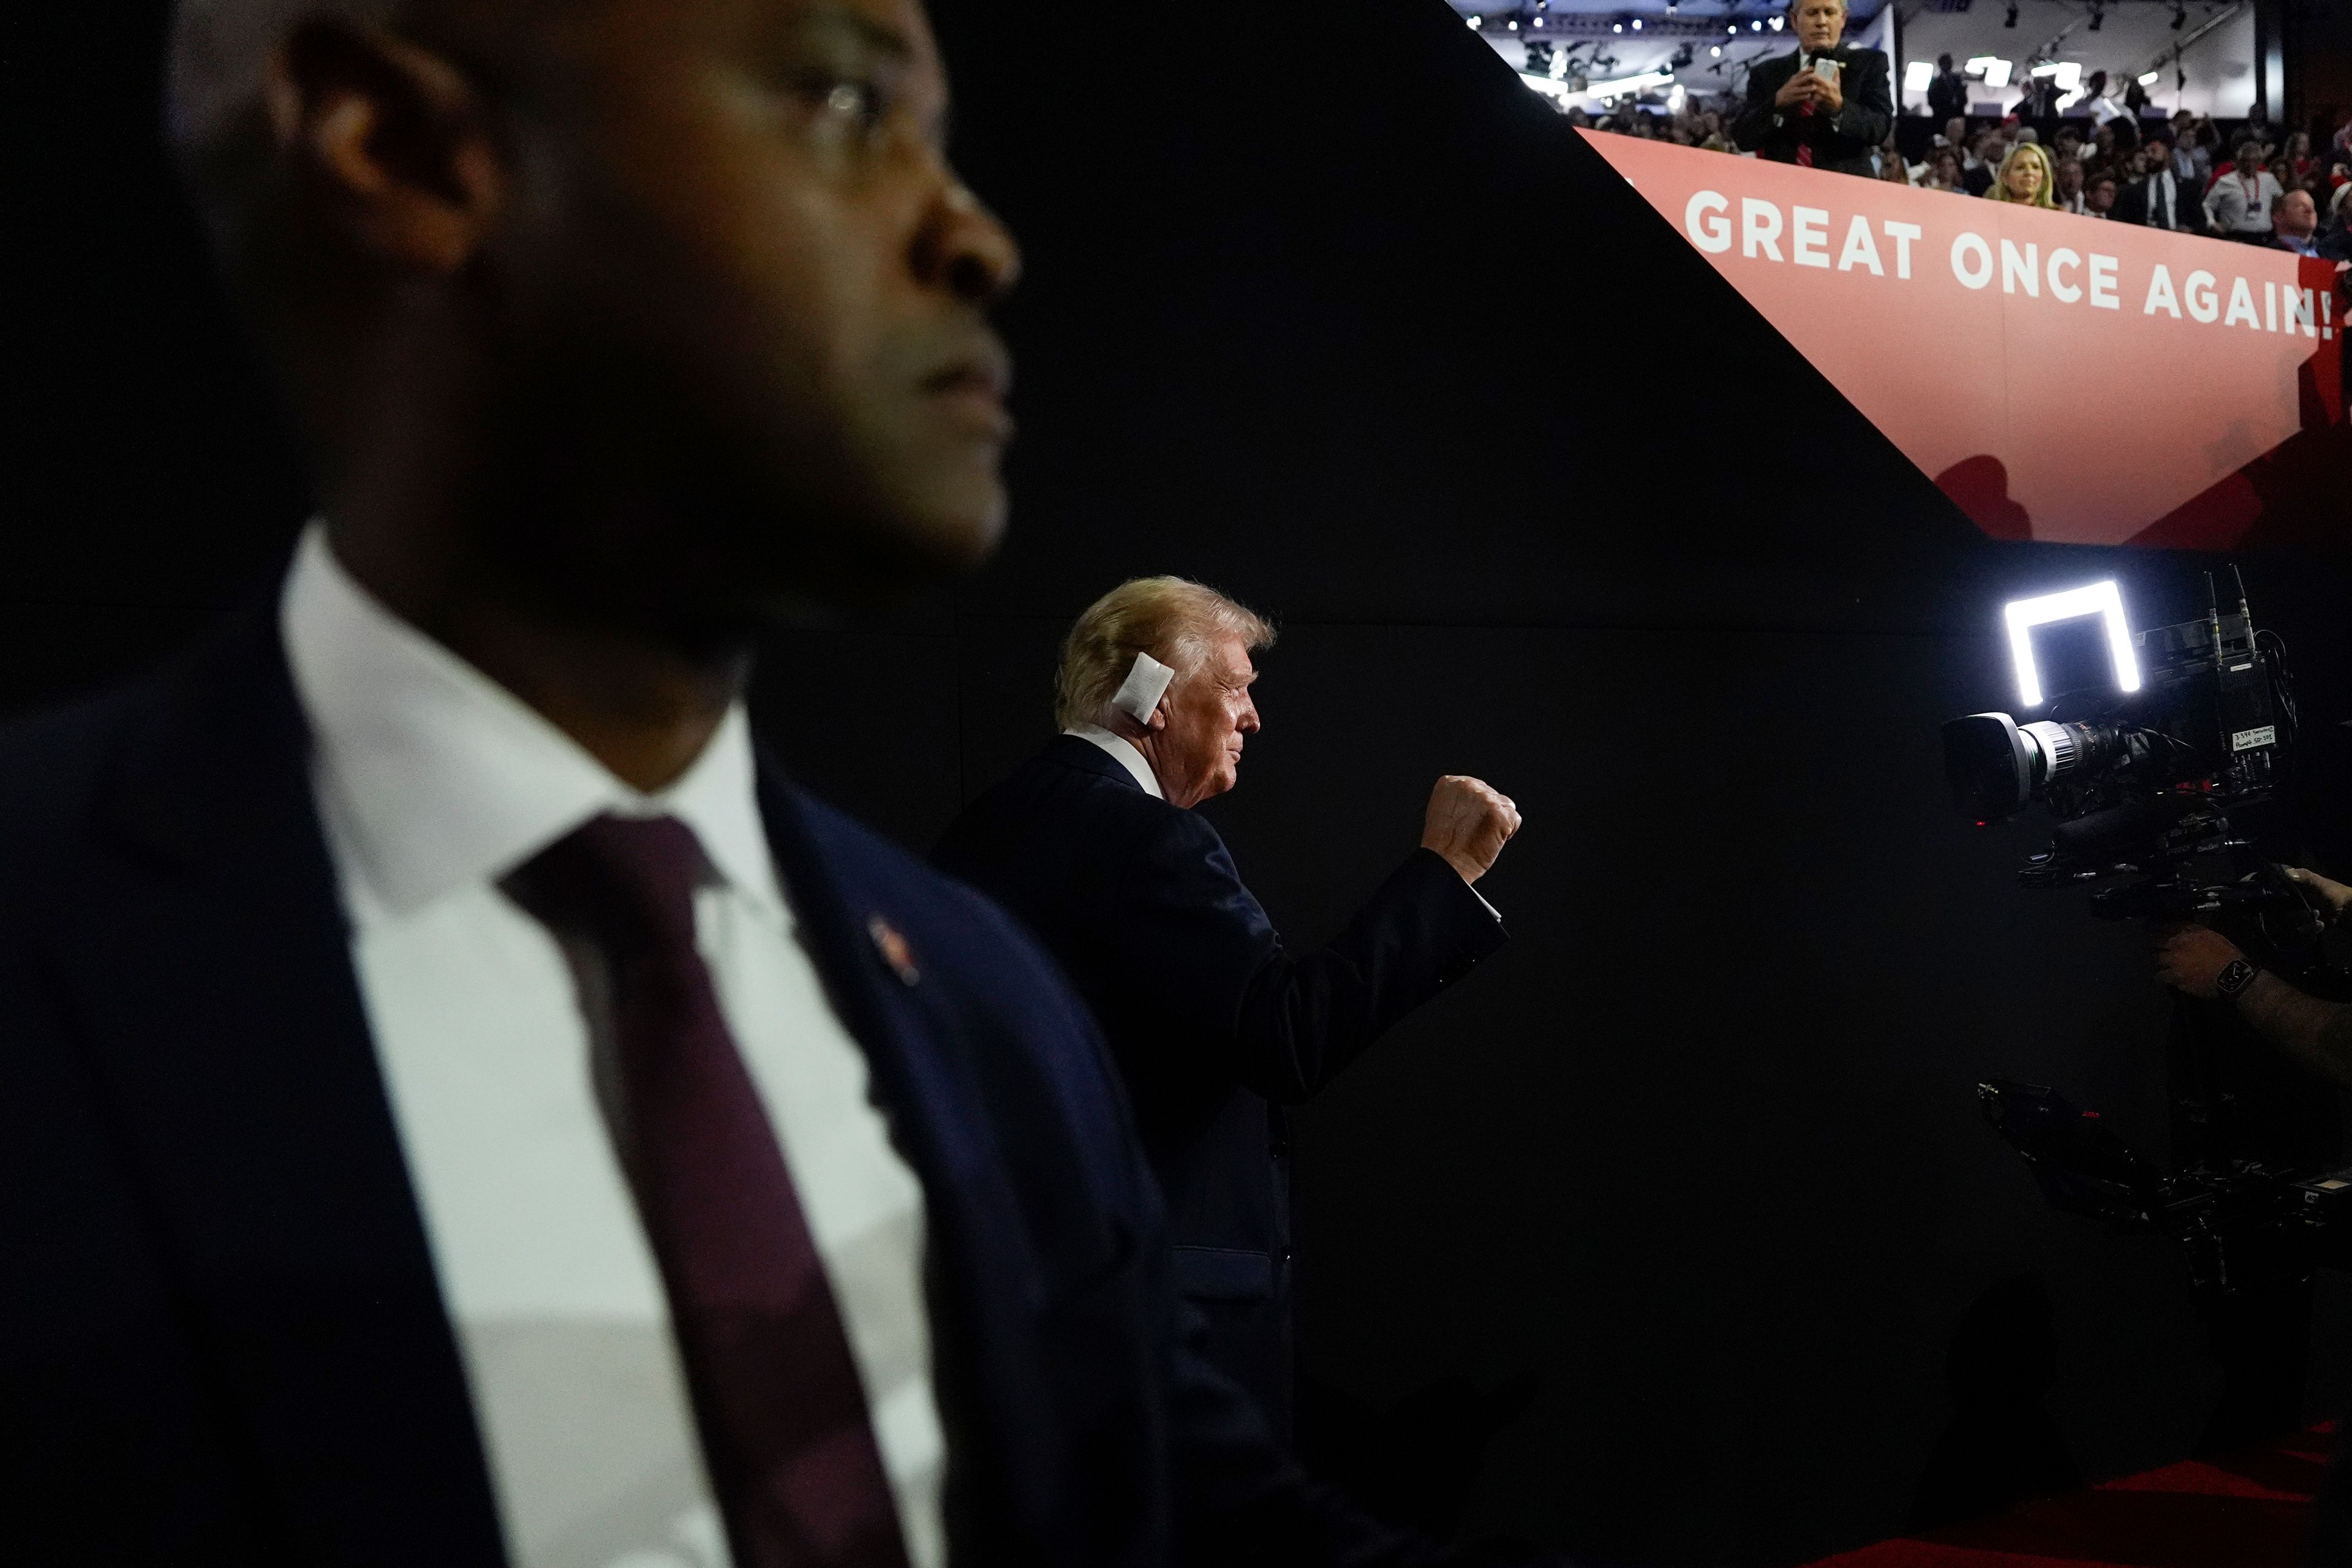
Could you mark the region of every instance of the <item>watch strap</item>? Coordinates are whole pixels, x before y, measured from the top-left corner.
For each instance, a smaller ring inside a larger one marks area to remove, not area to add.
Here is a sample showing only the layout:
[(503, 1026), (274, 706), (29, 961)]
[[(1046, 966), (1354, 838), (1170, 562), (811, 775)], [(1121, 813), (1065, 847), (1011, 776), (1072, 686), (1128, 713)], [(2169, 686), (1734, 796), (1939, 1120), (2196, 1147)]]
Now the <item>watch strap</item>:
[(2234, 1000), (2251, 985), (2261, 971), (2248, 960), (2242, 956), (2227, 963), (2214, 980), (2215, 988), (2219, 995), (2224, 999)]

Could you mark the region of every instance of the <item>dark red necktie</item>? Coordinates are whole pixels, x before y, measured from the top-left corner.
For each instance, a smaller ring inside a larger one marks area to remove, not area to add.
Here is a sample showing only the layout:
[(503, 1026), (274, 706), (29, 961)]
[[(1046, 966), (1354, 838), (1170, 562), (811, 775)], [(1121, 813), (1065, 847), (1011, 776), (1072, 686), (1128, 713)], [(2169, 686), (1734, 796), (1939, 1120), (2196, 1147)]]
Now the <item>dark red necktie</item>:
[(1800, 167), (1814, 167), (1813, 148), (1803, 139), (1810, 121), (1815, 117), (1817, 106), (1810, 100), (1801, 107), (1799, 134), (1795, 161)]
[(853, 1353), (775, 1133), (728, 1026), (695, 939), (693, 890), (705, 864), (694, 833), (676, 818), (626, 819), (601, 816), (536, 857), (516, 879), (516, 896), (544, 921), (594, 943), (610, 973), (612, 1043), (608, 1110), (646, 1231), (663, 1273), (706, 1460), (739, 1568), (906, 1568), (898, 1522)]

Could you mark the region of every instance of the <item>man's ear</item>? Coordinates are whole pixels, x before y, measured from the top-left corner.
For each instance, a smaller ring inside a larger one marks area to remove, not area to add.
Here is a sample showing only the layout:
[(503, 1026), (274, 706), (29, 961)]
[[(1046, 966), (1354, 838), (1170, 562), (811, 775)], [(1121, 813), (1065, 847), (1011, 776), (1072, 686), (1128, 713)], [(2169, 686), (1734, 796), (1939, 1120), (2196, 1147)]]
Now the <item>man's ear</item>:
[(1155, 705), (1146, 723), (1147, 728), (1151, 733), (1158, 734), (1166, 729), (1170, 720), (1170, 710), (1167, 698), (1163, 696), (1160, 702)]
[(446, 275), (459, 271), (478, 252), (499, 202), (502, 168), (481, 100), (463, 73), (443, 58), (382, 30), (320, 16), (299, 25), (272, 55), (266, 68), (264, 94), (278, 147), (308, 195), (320, 205), (320, 220), (366, 253), (395, 270)]

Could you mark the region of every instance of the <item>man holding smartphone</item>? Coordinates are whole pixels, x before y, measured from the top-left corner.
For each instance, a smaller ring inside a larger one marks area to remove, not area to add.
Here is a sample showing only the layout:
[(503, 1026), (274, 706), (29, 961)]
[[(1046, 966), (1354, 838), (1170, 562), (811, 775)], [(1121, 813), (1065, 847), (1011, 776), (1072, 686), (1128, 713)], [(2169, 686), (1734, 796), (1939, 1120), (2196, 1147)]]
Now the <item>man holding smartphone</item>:
[(1747, 102), (1733, 129), (1736, 145), (1769, 160), (1874, 178), (1872, 152), (1886, 140), (1894, 120), (1888, 58), (1882, 51), (1848, 47), (1841, 42), (1847, 17), (1846, 0), (1791, 0), (1789, 16), (1800, 47), (1790, 56), (1758, 63), (1750, 72)]

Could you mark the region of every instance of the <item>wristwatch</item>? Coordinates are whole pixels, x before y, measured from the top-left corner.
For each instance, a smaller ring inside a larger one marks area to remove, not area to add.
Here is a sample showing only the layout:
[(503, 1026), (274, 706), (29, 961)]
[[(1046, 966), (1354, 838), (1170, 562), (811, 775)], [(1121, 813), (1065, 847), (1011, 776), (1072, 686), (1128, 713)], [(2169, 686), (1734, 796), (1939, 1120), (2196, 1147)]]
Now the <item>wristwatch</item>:
[(2222, 999), (2234, 1000), (2249, 987), (2261, 971), (2248, 960), (2242, 956), (2231, 961), (2218, 974), (2214, 983), (2217, 993)]

